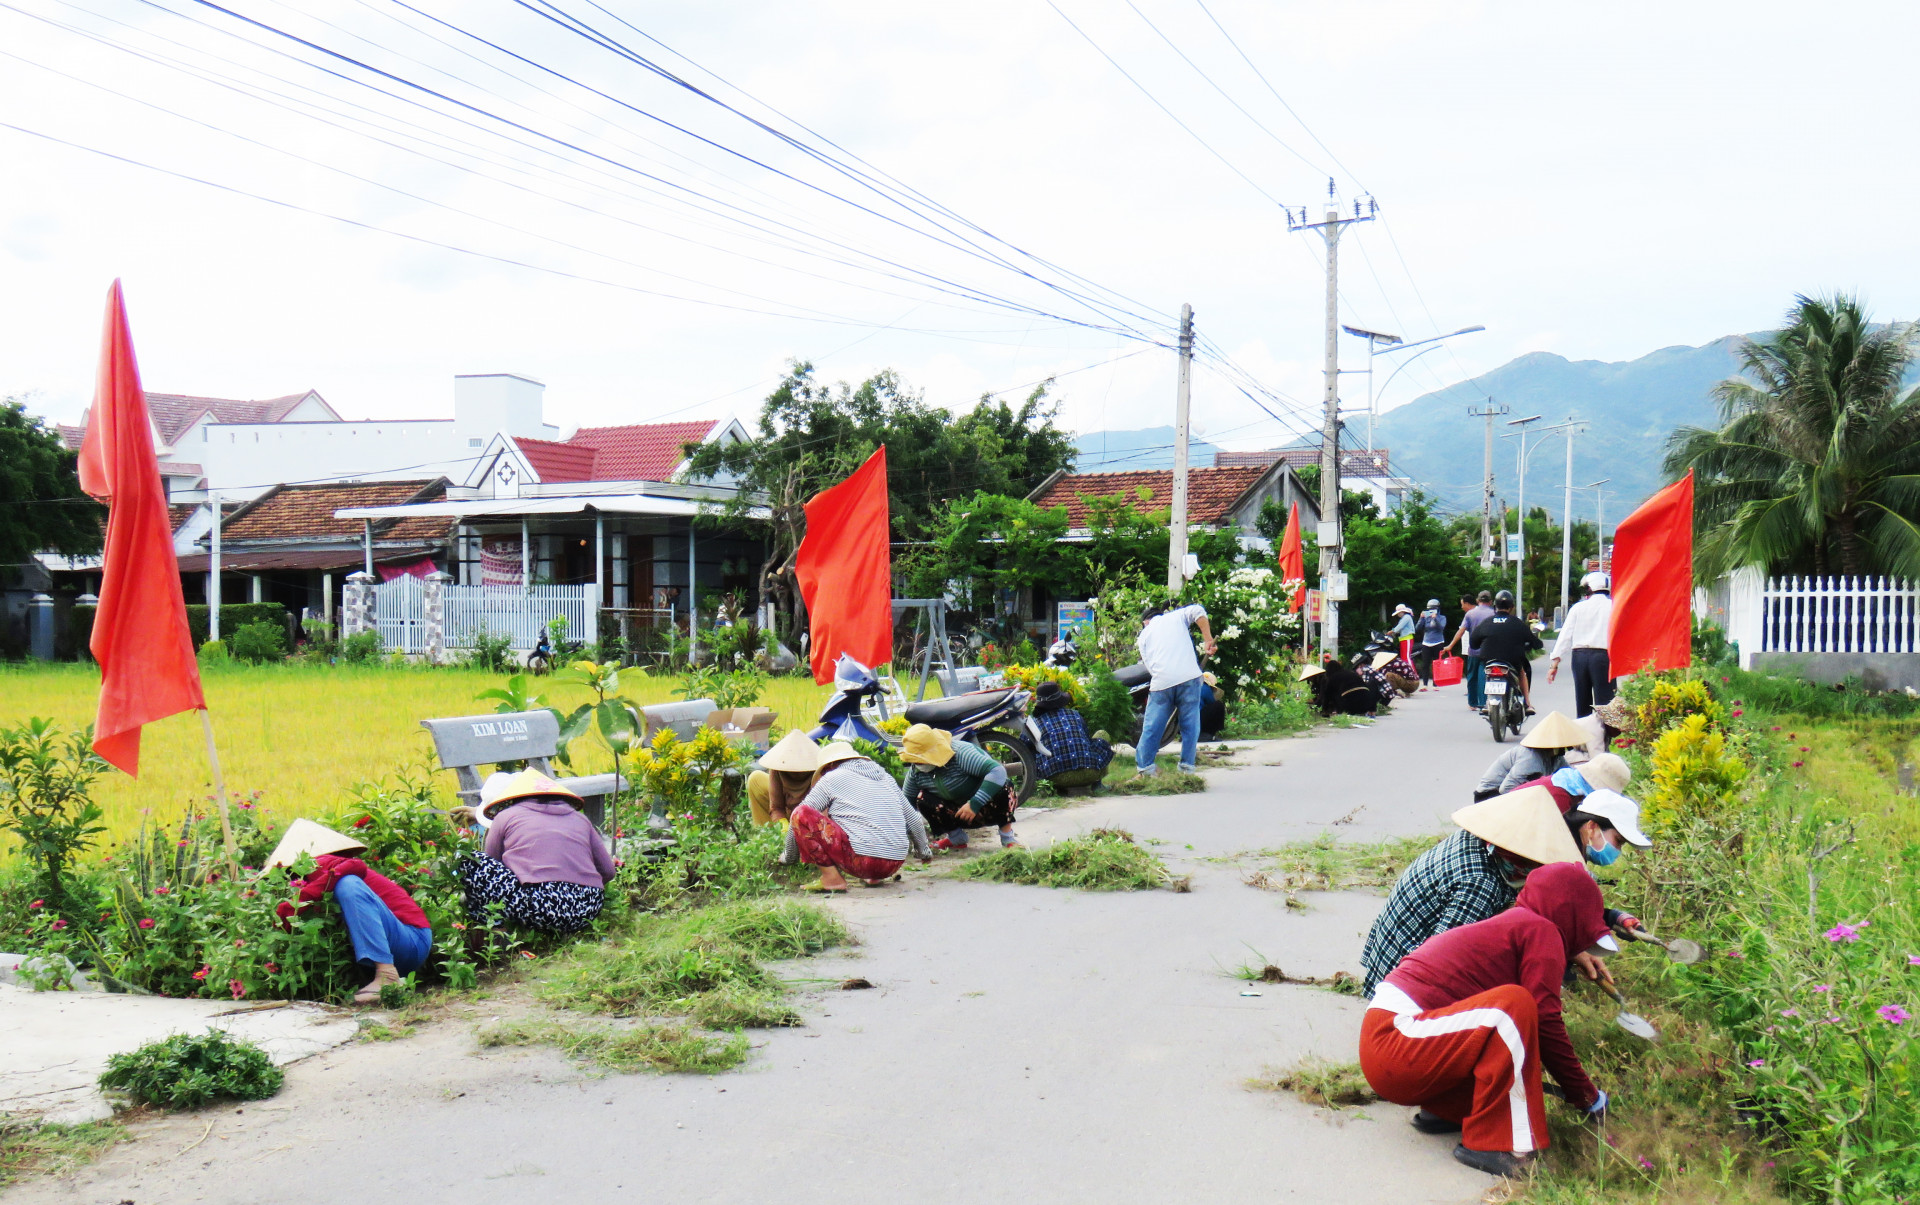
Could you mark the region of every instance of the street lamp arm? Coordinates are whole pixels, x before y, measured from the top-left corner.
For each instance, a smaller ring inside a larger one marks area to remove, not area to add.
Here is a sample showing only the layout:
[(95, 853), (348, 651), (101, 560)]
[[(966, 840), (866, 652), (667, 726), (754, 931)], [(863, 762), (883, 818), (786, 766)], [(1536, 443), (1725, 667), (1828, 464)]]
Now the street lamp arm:
[(1374, 394), (1376, 400), (1384, 394), (1394, 378), (1409, 365), (1420, 357), (1437, 349), (1437, 347), (1429, 347), (1397, 365), (1394, 370)]
[(1413, 347), (1436, 343), (1445, 339), (1470, 333), (1484, 332), (1486, 328), (1482, 325), (1475, 325), (1425, 339), (1400, 343), (1394, 346), (1382, 349), (1379, 354), (1384, 355), (1397, 353)]

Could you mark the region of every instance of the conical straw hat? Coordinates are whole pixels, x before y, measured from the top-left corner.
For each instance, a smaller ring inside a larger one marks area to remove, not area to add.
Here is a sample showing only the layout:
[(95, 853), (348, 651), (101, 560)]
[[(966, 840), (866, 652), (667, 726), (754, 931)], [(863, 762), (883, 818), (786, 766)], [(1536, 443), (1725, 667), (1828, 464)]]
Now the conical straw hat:
[(1319, 665), (1310, 664), (1302, 667), (1297, 676), (1297, 681), (1305, 681), (1311, 678), (1326, 673), (1325, 669)]
[(847, 742), (835, 741), (820, 749), (817, 766), (822, 769), (842, 761), (857, 759), (865, 756)]
[(529, 768), (516, 772), (496, 771), (483, 782), (476, 814), (485, 823), (491, 820), (495, 812), (501, 805), (522, 799), (537, 797), (555, 797), (567, 799), (577, 807), (584, 803), (577, 792), (536, 769)]
[(1578, 724), (1563, 714), (1555, 711), (1542, 718), (1520, 743), (1526, 747), (1536, 749), (1562, 749), (1586, 746), (1589, 736)]
[(1582, 862), (1581, 855), (1552, 796), (1544, 787), (1525, 788), (1465, 807), (1452, 814), (1452, 820), (1472, 834), (1504, 850), (1537, 863)]
[(363, 843), (327, 828), (310, 820), (300, 818), (294, 820), (266, 862), (262, 870), (280, 866), (291, 866), (303, 853), (315, 856), (364, 852), (366, 847)]
[(1372, 669), (1380, 669), (1396, 660), (1397, 654), (1387, 651), (1382, 651), (1375, 654), (1371, 664)]
[(820, 749), (802, 730), (794, 729), (759, 758), (759, 764), (763, 769), (811, 773), (818, 767)]

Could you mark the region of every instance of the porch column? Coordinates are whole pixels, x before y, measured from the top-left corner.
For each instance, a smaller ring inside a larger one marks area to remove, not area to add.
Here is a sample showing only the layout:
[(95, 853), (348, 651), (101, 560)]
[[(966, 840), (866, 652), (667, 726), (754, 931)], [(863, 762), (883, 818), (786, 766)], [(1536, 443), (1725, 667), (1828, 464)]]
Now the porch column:
[(425, 577), (422, 597), (425, 623), (426, 658), (428, 663), (434, 665), (444, 664), (446, 660), (445, 604), (446, 586), (452, 579), (450, 574), (437, 570)]
[(589, 644), (598, 644), (599, 612), (604, 602), (603, 586), (604, 570), (604, 551), (605, 537), (603, 516), (596, 511), (594, 542), (594, 567), (591, 594), (586, 611), (586, 632), (585, 641)]
[(690, 664), (697, 663), (698, 650), (697, 629), (697, 572), (695, 554), (695, 539), (693, 521), (690, 516), (688, 530), (688, 565), (689, 579), (686, 597), (689, 625), (688, 629)]
[(363, 570), (370, 578), (373, 574), (373, 532), (371, 519), (364, 519), (363, 524)]
[(333, 625), (334, 619), (332, 593), (333, 574), (330, 570), (322, 573), (322, 620), (330, 629)]
[(527, 519), (524, 515), (521, 520), (521, 538), (520, 542), (523, 594), (530, 593), (531, 581), (531, 558), (529, 528)]
[(257, 604), (263, 602), (263, 583), (262, 574), (250, 574), (250, 602)]
[(372, 574), (364, 571), (358, 571), (345, 578), (342, 607), (342, 638), (352, 636), (375, 627), (372, 615), (373, 601), (372, 588), (375, 579)]
[(221, 579), (222, 563), (222, 549), (221, 545), (222, 527), (219, 493), (209, 492), (209, 502), (211, 519), (209, 572), (207, 600), (208, 606), (209, 640), (221, 640), (220, 610), (222, 599)]

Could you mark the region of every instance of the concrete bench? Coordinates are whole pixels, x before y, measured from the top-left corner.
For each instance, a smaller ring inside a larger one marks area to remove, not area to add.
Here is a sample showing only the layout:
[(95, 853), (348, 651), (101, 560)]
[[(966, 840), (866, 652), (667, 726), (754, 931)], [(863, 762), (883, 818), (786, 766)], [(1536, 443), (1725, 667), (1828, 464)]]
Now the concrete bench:
[(612, 773), (564, 778), (555, 775), (549, 760), (558, 750), (559, 722), (550, 711), (542, 710), (517, 713), (490, 714), (423, 720), (420, 724), (432, 734), (441, 766), (455, 772), (461, 801), (470, 806), (478, 806), (482, 779), (479, 766), (498, 766), (504, 762), (519, 762), (555, 778), (586, 800), (584, 810), (597, 826), (605, 826), (605, 798), (615, 790), (615, 777)]

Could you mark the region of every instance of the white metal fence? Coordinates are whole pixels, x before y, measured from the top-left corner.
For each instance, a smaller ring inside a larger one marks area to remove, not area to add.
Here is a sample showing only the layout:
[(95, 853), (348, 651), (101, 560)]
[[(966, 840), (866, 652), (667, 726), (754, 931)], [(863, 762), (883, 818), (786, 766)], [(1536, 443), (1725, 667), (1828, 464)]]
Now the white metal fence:
[[(515, 650), (528, 651), (536, 645), (541, 629), (557, 617), (566, 618), (572, 639), (595, 640), (587, 611), (591, 585), (539, 585), (532, 588), (444, 585), (445, 646), (449, 648), (470, 648), (477, 633), (508, 637)], [(373, 586), (373, 619), (385, 647), (413, 654), (426, 653), (429, 641), (426, 608), (427, 582), (409, 575)]]

